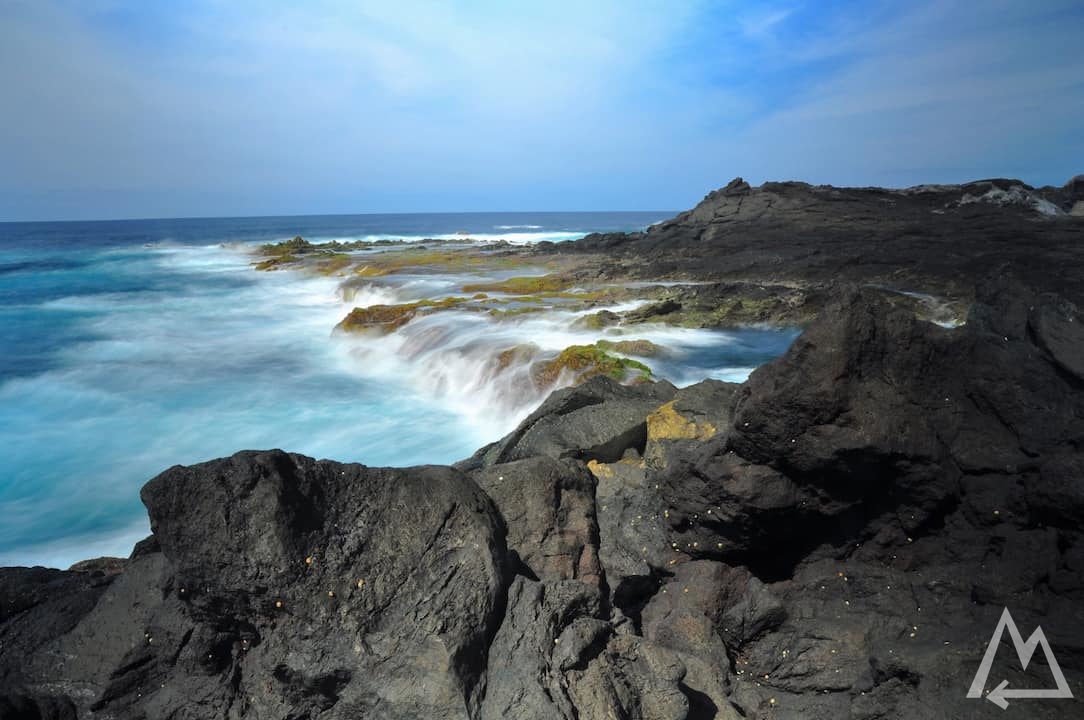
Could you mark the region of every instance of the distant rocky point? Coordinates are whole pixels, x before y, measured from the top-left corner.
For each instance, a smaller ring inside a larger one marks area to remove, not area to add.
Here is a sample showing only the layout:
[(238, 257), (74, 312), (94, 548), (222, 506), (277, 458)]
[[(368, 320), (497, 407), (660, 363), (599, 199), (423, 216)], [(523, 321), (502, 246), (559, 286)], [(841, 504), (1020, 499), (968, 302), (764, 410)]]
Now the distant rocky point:
[(841, 282), (878, 285), (957, 298), (970, 298), (977, 280), (1008, 268), (1024, 281), (1064, 293), (1079, 301), (1084, 295), (1084, 176), (1076, 176), (1062, 187), (1034, 188), (1018, 180), (992, 179), (957, 185), (924, 185), (905, 189), (840, 188), (795, 182), (769, 182), (754, 188), (740, 178), (709, 194), (697, 207), (639, 233), (593, 234), (578, 242), (555, 245), (562, 252), (606, 253), (613, 258), (609, 272), (615, 275), (669, 276), (703, 280), (796, 283), (816, 289)]

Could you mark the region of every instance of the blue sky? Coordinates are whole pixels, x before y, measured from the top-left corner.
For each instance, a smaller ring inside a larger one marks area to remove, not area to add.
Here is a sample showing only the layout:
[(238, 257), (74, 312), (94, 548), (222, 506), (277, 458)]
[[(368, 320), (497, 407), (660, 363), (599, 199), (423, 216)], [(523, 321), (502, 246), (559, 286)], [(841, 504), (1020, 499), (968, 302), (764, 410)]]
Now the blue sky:
[(517, 2), (198, 0), (0, 0), (0, 220), (482, 210), (682, 209), (738, 174), (749, 180), (794, 179), (841, 185), (905, 185), (1009, 175), (1034, 184), (1061, 184), (1084, 168), (1084, 3), (1074, 0), (720, 2), (628, 0)]

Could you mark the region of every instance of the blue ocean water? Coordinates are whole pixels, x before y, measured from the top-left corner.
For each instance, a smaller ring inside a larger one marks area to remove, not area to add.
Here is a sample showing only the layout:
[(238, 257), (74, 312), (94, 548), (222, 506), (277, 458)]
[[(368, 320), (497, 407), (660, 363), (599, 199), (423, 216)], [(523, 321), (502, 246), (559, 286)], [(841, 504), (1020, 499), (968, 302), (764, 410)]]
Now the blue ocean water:
[[(244, 449), (277, 447), (314, 456), (381, 466), (455, 462), (509, 430), (538, 400), (494, 388), (482, 371), (485, 355), (474, 351), (494, 330), (478, 326), (478, 318), (449, 318), (439, 329), (422, 324), (410, 333), (369, 346), (333, 339), (331, 329), (354, 304), (411, 299), (432, 291), (432, 280), (364, 289), (358, 297), (345, 297), (336, 279), (291, 272), (259, 273), (251, 269), (251, 246), (301, 235), (308, 240), (455, 237), (464, 230), (475, 238), (527, 242), (571, 239), (592, 231), (638, 230), (671, 214), (661, 213), (499, 213), (333, 216), (0, 224), (0, 518), (0, 566), (38, 564), (64, 567), (83, 557), (125, 554), (149, 529), (137, 492), (144, 482), (170, 465), (195, 463)], [(751, 368), (784, 351), (795, 334), (762, 330), (726, 334), (660, 329), (682, 350), (655, 369), (680, 384), (709, 376), (742, 379)], [(501, 331), (557, 347), (574, 339), (557, 318), (537, 318)]]

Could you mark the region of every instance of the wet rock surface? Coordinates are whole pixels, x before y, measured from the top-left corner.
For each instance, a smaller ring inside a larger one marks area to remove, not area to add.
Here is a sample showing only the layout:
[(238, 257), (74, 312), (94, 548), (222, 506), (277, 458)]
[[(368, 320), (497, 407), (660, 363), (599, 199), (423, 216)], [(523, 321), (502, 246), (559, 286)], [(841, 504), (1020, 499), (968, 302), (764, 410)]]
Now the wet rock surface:
[[(455, 467), (371, 468), (270, 451), (249, 453), (164, 472), (142, 489), (154, 533), (128, 560), (81, 564), (74, 571), (0, 568), (0, 718), (804, 718), (913, 718), (1008, 717), (990, 701), (965, 697), (1005, 607), (1026, 638), (1040, 625), (1076, 699), (1010, 699), (1010, 711), (1031, 718), (1080, 717), (1084, 686), (1084, 336), (1071, 281), (1034, 284), (1026, 267), (1023, 281), (1003, 272), (967, 291), (974, 299), (965, 324), (952, 330), (922, 320), (869, 287), (843, 286), (788, 352), (738, 385), (709, 380), (680, 390), (664, 382), (625, 387), (602, 376), (554, 394), (516, 430)], [(930, 188), (946, 211), (1035, 212), (1037, 222), (1076, 222), (1042, 214), (1028, 197), (1064, 206), (1075, 199), (1066, 189), (1023, 196), (995, 184), (966, 190), (988, 199), (945, 207), (964, 195)], [(1052, 670), (1038, 650), (1025, 670), (1005, 636), (985, 688), (1053, 688)], [(736, 182), (709, 200), (723, 208), (748, 200), (766, 191)], [(699, 222), (706, 208), (674, 223)], [(810, 193), (786, 186), (771, 193)]]

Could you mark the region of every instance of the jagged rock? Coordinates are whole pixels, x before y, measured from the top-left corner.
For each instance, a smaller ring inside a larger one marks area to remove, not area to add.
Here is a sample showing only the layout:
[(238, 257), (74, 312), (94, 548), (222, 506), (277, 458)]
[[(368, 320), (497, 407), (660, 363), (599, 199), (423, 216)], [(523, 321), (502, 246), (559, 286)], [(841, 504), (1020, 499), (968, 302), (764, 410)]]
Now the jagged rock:
[[(58, 671), (65, 673), (65, 692), (85, 715), (90, 704), (98, 715), (121, 717), (166, 716), (182, 708), (191, 717), (221, 717), (229, 714), (412, 717), (471, 718), (480, 702), (486, 647), (499, 622), (505, 581), (503, 525), (491, 503), (475, 484), (449, 468), (378, 470), (272, 452), (247, 453), (189, 468), (175, 467), (146, 484), (143, 494), (161, 550), (133, 561), (76, 629), (37, 651), (21, 682), (39, 695), (53, 695)], [(17, 619), (38, 625), (52, 615), (34, 608)]]
[(644, 385), (642, 390), (621, 385), (606, 377), (596, 376), (579, 386), (556, 391), (512, 433), (501, 441), (479, 451), (471, 461), (461, 464), (463, 468), (503, 463), (539, 455), (555, 458), (569, 457), (586, 461), (592, 459), (604, 462), (617, 461), (630, 447), (642, 453), (646, 439), (645, 415), (672, 397), (676, 390), (673, 385), (663, 382)]
[[(799, 182), (768, 182), (749, 190), (734, 184), (708, 194), (696, 207), (641, 233), (595, 234), (557, 248), (564, 253), (603, 253), (611, 266), (619, 265), (625, 273), (647, 279), (670, 277), (715, 283), (723, 279), (798, 286), (824, 293), (838, 283), (867, 284), (925, 293), (967, 303), (975, 281), (1007, 265), (1028, 284), (1059, 293), (1076, 304), (1084, 303), (1084, 223), (1072, 212), (1076, 202), (1084, 202), (1084, 184), (1075, 179), (1062, 188), (1033, 188), (1018, 180), (994, 179), (959, 185), (929, 185), (900, 189), (815, 186)], [(824, 304), (814, 299), (798, 316), (802, 320)], [(969, 194), (976, 202), (960, 202)]]
[(634, 619), (648, 597), (656, 591), (673, 555), (669, 545), (661, 495), (649, 479), (645, 464), (632, 458), (609, 464), (590, 461), (587, 468), (597, 477), (596, 503), (601, 543), (600, 559), (611, 594), (612, 604)]
[(624, 317), (627, 322), (634, 323), (645, 322), (655, 318), (672, 314), (681, 310), (683, 306), (677, 300), (669, 299), (656, 303), (652, 303), (640, 308), (625, 313)]
[(595, 515), (595, 478), (579, 463), (542, 456), (483, 468), (472, 477), (494, 501), (508, 527), (507, 545), (535, 578), (549, 581), (578, 579), (596, 586), (603, 580), (599, 560), (599, 530)]
[(668, 462), (668, 449), (674, 442), (693, 439), (704, 442), (729, 429), (732, 421), (730, 415), (734, 397), (740, 386), (715, 380), (706, 380), (687, 388), (678, 390), (673, 400), (659, 407), (646, 417), (647, 435), (644, 457), (649, 465), (664, 467)]
[(725, 186), (721, 192), (725, 195), (729, 196), (746, 194), (751, 190), (751, 186), (742, 177), (736, 177)]
[(578, 618), (594, 618), (601, 613), (601, 598), (597, 587), (573, 580), (544, 583), (520, 576), (513, 581), (509, 590), (505, 618), (490, 647), (486, 695), (479, 717), (485, 720), (520, 716), (525, 719), (576, 718), (578, 714), (573, 700), (568, 696), (567, 685), (560, 664), (554, 662), (553, 655), (565, 630)]

